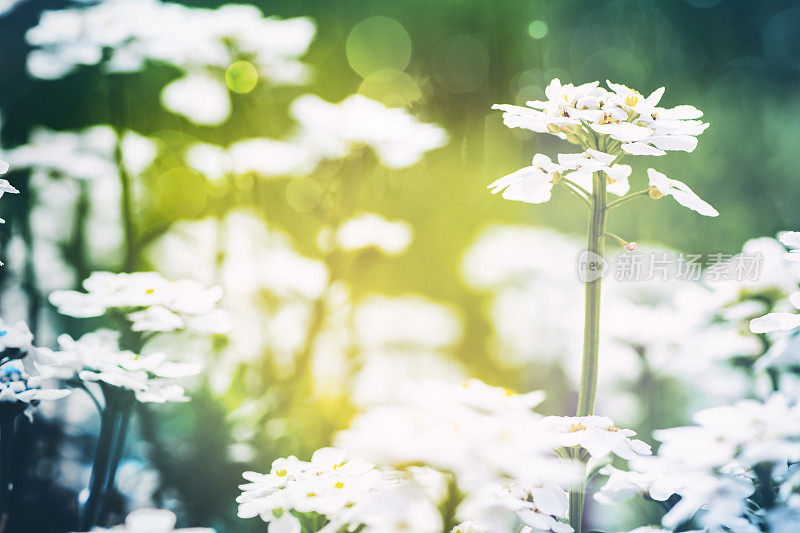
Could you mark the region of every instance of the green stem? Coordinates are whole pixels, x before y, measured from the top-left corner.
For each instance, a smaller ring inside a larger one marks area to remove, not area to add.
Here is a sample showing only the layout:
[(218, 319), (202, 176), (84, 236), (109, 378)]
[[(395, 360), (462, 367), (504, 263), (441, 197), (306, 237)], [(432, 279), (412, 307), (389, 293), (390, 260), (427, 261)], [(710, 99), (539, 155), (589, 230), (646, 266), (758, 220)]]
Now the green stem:
[(569, 522), (575, 533), (581, 533), (582, 527), (582, 521), (586, 483), (586, 464), (581, 461), (580, 473), (581, 477), (581, 481), (570, 489), (569, 502)]
[(97, 523), (100, 507), (103, 497), (103, 490), (107, 481), (109, 462), (114, 442), (119, 410), (118, 402), (119, 392), (111, 387), (103, 387), (105, 399), (105, 407), (102, 414), (100, 432), (94, 456), (89, 490), (89, 494), (83, 508), (79, 525), (79, 531), (88, 531)]
[(122, 141), (123, 134), (122, 131), (117, 131), (117, 142), (115, 148), (115, 161), (118, 171), (121, 189), (120, 204), (120, 208), (123, 227), (124, 245), (123, 272), (132, 272), (136, 265), (137, 250), (136, 234), (133, 219), (133, 198), (131, 178), (125, 167), (123, 158)]
[(578, 403), (577, 416), (585, 416), (592, 415), (594, 411), (597, 385), (600, 306), (601, 287), (602, 277), (597, 269), (597, 264), (592, 262), (602, 260), (604, 249), (604, 238), (607, 208), (606, 203), (606, 180), (598, 172), (593, 175), (594, 189), (592, 212), (589, 220), (587, 246), (589, 257), (587, 263), (585, 289), (585, 313), (583, 359), (580, 389)]
[(13, 486), (13, 448), (15, 421), (18, 413), (15, 405), (3, 405), (0, 410), (0, 513), (7, 521), (14, 507), (11, 502)]
[[(592, 210), (588, 226), (585, 291), (585, 315), (583, 357), (581, 379), (578, 401), (577, 416), (588, 416), (594, 413), (597, 386), (600, 306), (602, 271), (598, 262), (602, 260), (604, 249), (604, 238), (607, 208), (606, 201), (606, 179), (601, 173), (593, 173), (593, 195)], [(581, 482), (570, 490), (570, 507), (569, 512), (570, 524), (576, 533), (581, 533), (586, 478), (585, 471), (586, 466), (583, 460), (579, 458), (583, 465)]]
[(104, 485), (101, 499), (98, 510), (98, 522), (101, 522), (106, 514), (109, 497), (114, 488), (117, 470), (123, 455), (134, 400), (134, 396), (132, 392), (124, 391), (124, 396), (120, 399), (116, 423), (116, 433), (111, 452), (105, 485)]
[(609, 203), (606, 207), (606, 210), (609, 210), (618, 206), (628, 201), (641, 196), (648, 195), (650, 191), (649, 189), (645, 189), (629, 194)]

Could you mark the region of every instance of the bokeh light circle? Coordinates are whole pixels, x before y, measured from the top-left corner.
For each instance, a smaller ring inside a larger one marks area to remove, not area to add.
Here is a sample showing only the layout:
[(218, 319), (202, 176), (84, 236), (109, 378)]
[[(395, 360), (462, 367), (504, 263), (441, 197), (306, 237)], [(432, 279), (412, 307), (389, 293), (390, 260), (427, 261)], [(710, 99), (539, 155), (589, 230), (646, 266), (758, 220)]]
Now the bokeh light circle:
[(316, 208), (320, 203), (322, 196), (322, 191), (317, 181), (308, 177), (302, 177), (291, 180), (288, 184), (285, 192), (286, 200), (289, 206), (300, 212), (309, 212)]
[(370, 98), (381, 102), (390, 107), (404, 107), (420, 99), (422, 94), (417, 82), (407, 73), (396, 70), (380, 70), (367, 76), (358, 88), (358, 93)]
[(381, 16), (375, 16), (363, 20), (354, 26), (347, 38), (346, 45), (346, 53), (349, 64), (354, 71), (364, 78), (374, 72), (381, 70), (404, 70), (408, 65), (411, 59), (412, 45), (411, 38), (401, 23), (394, 19)]
[(540, 39), (544, 38), (547, 34), (549, 29), (547, 23), (541, 20), (534, 20), (529, 24), (528, 28), (528, 32), (531, 37), (535, 39)]
[(488, 77), (490, 60), (488, 52), (483, 43), (477, 39), (468, 35), (457, 35), (443, 40), (433, 54), (433, 73), (435, 78), (439, 83), (450, 91), (460, 93), (473, 91), (479, 89), (484, 83)]
[(258, 83), (259, 75), (258, 71), (254, 65), (247, 61), (240, 60), (235, 62), (228, 67), (225, 74), (226, 84), (231, 91), (242, 94), (250, 93), (255, 88)]

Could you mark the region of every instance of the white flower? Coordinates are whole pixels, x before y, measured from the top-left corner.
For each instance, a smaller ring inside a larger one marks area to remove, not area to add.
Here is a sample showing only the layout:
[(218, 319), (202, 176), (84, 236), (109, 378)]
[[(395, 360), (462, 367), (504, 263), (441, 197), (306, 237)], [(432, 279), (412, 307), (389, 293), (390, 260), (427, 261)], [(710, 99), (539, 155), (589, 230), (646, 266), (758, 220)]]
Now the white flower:
[(191, 74), (171, 82), (162, 89), (161, 96), (162, 105), (171, 112), (181, 115), (196, 124), (206, 126), (216, 126), (222, 124), (229, 118), (231, 111), (231, 103), (227, 88), (223, 82), (206, 74)]
[(451, 533), (486, 533), (484, 529), (479, 526), (476, 522), (470, 520), (457, 525), (451, 530)]
[(353, 251), (370, 248), (374, 248), (388, 255), (398, 255), (407, 249), (412, 239), (412, 230), (410, 225), (403, 221), (389, 221), (379, 215), (371, 213), (365, 213), (345, 221), (336, 231), (336, 242), (339, 248), (345, 251)]
[(232, 158), (224, 148), (210, 144), (200, 143), (195, 143), (187, 151), (185, 156), (187, 164), (193, 169), (199, 172), (211, 180), (218, 181), (232, 172)]
[(606, 190), (621, 197), (628, 192), (630, 187), (628, 180), (632, 170), (629, 165), (619, 164), (613, 164), (618, 157), (592, 149), (587, 150), (577, 154), (558, 154), (558, 161), (563, 169), (576, 169), (576, 172), (568, 174), (569, 179), (580, 185), (583, 189), (588, 191), (592, 190), (592, 172), (604, 172), (609, 182), (610, 182)]
[(297, 142), (317, 149), (322, 156), (340, 158), (347, 154), (351, 144), (365, 144), (373, 149), (383, 165), (390, 168), (404, 168), (416, 164), (427, 152), (443, 146), (447, 140), (446, 132), (437, 125), (422, 123), (401, 108), (388, 108), (381, 103), (359, 95), (353, 95), (338, 104), (329, 103), (314, 95), (302, 95), (292, 103), (290, 112), (300, 125)]
[(787, 260), (795, 262), (800, 262), (800, 232), (792, 231), (789, 231), (780, 233), (779, 238), (780, 242), (790, 249), (786, 256)]
[(553, 163), (549, 157), (538, 153), (533, 159), (531, 166), (525, 167), (497, 180), (488, 186), (493, 194), (503, 191), (502, 198), (530, 203), (541, 203), (546, 202), (550, 199), (553, 186), (560, 178), (562, 168), (559, 164)]
[(170, 511), (158, 509), (141, 508), (133, 511), (127, 515), (124, 525), (113, 527), (109, 529), (97, 528), (93, 529), (94, 532), (121, 533), (170, 533), (174, 532), (193, 533), (214, 533), (212, 529), (202, 528), (174, 529), (178, 518)]
[(355, 418), (350, 428), (337, 435), (336, 444), (376, 463), (392, 465), (424, 464), (455, 474), (460, 481), (479, 486), (483, 482), (496, 482), (515, 479), (530, 485), (550, 481), (568, 484), (574, 481), (576, 473), (571, 464), (556, 460), (553, 450), (558, 447), (557, 437), (530, 408), (541, 400), (541, 394), (518, 395), (471, 380), (465, 384), (428, 382), (408, 384), (397, 391), (397, 399), (391, 403), (374, 407)]
[(18, 361), (11, 361), (0, 365), (0, 403), (4, 402), (24, 404), (27, 409), (37, 406), (39, 402), (64, 398), (70, 394), (70, 390), (62, 390), (42, 387), (42, 377), (29, 375)]
[[(0, 179), (0, 197), (7, 192), (16, 194), (20, 192), (5, 179)], [(4, 162), (0, 161), (0, 175), (1, 175), (8, 170), (8, 164)]]
[(296, 530), (300, 523), (284, 517), (292, 510), (302, 513), (316, 512), (324, 516), (338, 527), (348, 525), (358, 504), (362, 503), (373, 492), (379, 489), (384, 482), (382, 474), (372, 465), (356, 459), (347, 460), (345, 451), (331, 448), (322, 448), (314, 453), (310, 462), (305, 462), (293, 457), (275, 460), (268, 475), (245, 471), (243, 477), (250, 482), (240, 486), (242, 493), (236, 500), (239, 504), (238, 517), (249, 518), (260, 516), (263, 521), (269, 523), (271, 532), (273, 523), (278, 519), (277, 528), (288, 531)]
[[(775, 331), (787, 331), (792, 330), (800, 326), (800, 314), (780, 312), (772, 312), (757, 318), (750, 320), (750, 330), (754, 333), (767, 333)], [(791, 294), (789, 300), (796, 309), (800, 309), (800, 292)]]
[(636, 435), (635, 431), (617, 427), (610, 418), (599, 416), (571, 417), (561, 416), (549, 416), (544, 418), (543, 422), (559, 435), (558, 439), (561, 446), (567, 448), (577, 446), (583, 447), (593, 458), (601, 458), (613, 452), (621, 458), (629, 460), (640, 455), (651, 455), (650, 446), (639, 440), (630, 438)]
[(61, 335), (58, 340), (61, 350), (54, 354), (54, 361), (53, 365), (38, 366), (42, 375), (64, 379), (77, 379), (87, 382), (102, 382), (112, 386), (132, 390), (140, 402), (153, 402), (158, 403), (187, 401), (183, 388), (173, 382), (173, 379), (194, 375), (200, 372), (201, 366), (194, 364), (169, 362), (163, 353), (154, 353), (138, 356), (132, 352), (119, 349), (119, 333), (108, 330), (100, 330), (84, 335), (76, 341), (68, 335)]
[(669, 178), (663, 174), (651, 168), (648, 171), (651, 198), (659, 198), (662, 196), (671, 195), (680, 204), (702, 215), (715, 217), (719, 214), (717, 210), (697, 196), (687, 185), (680, 181)]
[(391, 347), (420, 348), (438, 349), (453, 346), (463, 335), (463, 325), (460, 317), (452, 308), (415, 295), (406, 295), (397, 297), (369, 296), (357, 305), (354, 315), (354, 326), (357, 342), (363, 349), (375, 349)]
[(223, 296), (220, 287), (204, 288), (196, 282), (190, 280), (168, 281), (155, 272), (143, 272), (115, 274), (107, 272), (95, 272), (82, 283), (86, 293), (69, 290), (54, 291), (50, 296), (50, 301), (63, 314), (83, 318), (100, 316), (110, 309), (119, 309), (126, 313), (135, 331), (170, 331), (178, 329), (186, 329), (206, 334), (223, 333), (229, 329), (227, 315), (216, 307)]
[(549, 482), (544, 482), (527, 487), (519, 483), (512, 483), (501, 485), (490, 485), (480, 491), (474, 497), (479, 501), (469, 506), (471, 513), (486, 517), (499, 515), (498, 511), (503, 510), (514, 512), (524, 525), (523, 531), (552, 531), (556, 533), (570, 533), (574, 530), (566, 522), (568, 507), (567, 493), (560, 484)]
[(12, 325), (7, 324), (0, 318), (0, 363), (12, 360), (20, 360), (27, 374), (37, 375), (37, 365), (52, 363), (52, 355), (50, 350), (33, 346), (33, 335), (25, 322), (20, 321)]
[(226, 5), (214, 10), (187, 7), (180, 4), (155, 0), (108, 0), (97, 4), (69, 9), (43, 12), (39, 24), (27, 32), (26, 40), (35, 48), (28, 57), (27, 69), (33, 76), (48, 79), (60, 78), (82, 65), (98, 64), (107, 57), (104, 67), (110, 72), (128, 72), (141, 70), (146, 61), (168, 63), (185, 71), (224, 70), (240, 57), (245, 56), (263, 76), (277, 84), (303, 83), (307, 77), (307, 68), (297, 59), (305, 53), (315, 33), (314, 23), (308, 18), (285, 19), (265, 18), (255, 6)]
[[(7, 151), (9, 160), (15, 167), (43, 171), (56, 178), (64, 176), (74, 179), (99, 181), (109, 177), (117, 179), (118, 171), (115, 159), (115, 151), (118, 140), (117, 134), (110, 125), (97, 125), (76, 131), (53, 131), (39, 126), (32, 131), (28, 143)], [(122, 135), (120, 145), (124, 168), (133, 175), (138, 175), (152, 163), (157, 153), (157, 147), (153, 141), (132, 131), (125, 131)]]

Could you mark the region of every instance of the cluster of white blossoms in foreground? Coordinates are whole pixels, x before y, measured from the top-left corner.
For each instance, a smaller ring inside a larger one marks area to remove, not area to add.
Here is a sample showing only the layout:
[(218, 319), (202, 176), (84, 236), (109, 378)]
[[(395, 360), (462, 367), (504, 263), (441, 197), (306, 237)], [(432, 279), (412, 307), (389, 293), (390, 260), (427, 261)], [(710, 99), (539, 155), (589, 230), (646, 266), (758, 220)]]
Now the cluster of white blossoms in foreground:
[(55, 363), (40, 369), (44, 375), (65, 380), (78, 380), (88, 383), (98, 382), (134, 392), (138, 401), (159, 403), (188, 401), (181, 386), (175, 383), (173, 379), (197, 375), (201, 370), (201, 365), (168, 361), (164, 353), (153, 353), (139, 355), (127, 350), (121, 350), (119, 346), (119, 333), (111, 330), (98, 330), (87, 334), (76, 340), (65, 334), (58, 338), (60, 349), (54, 356)]
[[(596, 82), (575, 86), (571, 84), (563, 85), (556, 77), (545, 90), (547, 101), (528, 101), (526, 107), (510, 105), (496, 105), (492, 107), (503, 111), (505, 126), (552, 134), (586, 148), (582, 153), (559, 154), (556, 161), (542, 154), (535, 155), (531, 165), (499, 179), (489, 186), (494, 194), (503, 191), (503, 198), (532, 203), (541, 203), (550, 200), (552, 187), (564, 178), (571, 189), (592, 192), (592, 173), (603, 172), (608, 183), (607, 191), (622, 197), (629, 192), (631, 167), (618, 162), (626, 155), (660, 156), (671, 150), (692, 151), (697, 147), (697, 138), (709, 125), (699, 120), (703, 113), (693, 106), (683, 105), (672, 108), (658, 107), (665, 88), (658, 89), (646, 98), (626, 86), (608, 82), (609, 91)], [(649, 194), (653, 199), (671, 195), (678, 203), (707, 216), (717, 216), (716, 210), (700, 198), (684, 183), (667, 177), (654, 169), (649, 169)]]
[(628, 458), (650, 453), (647, 445), (630, 438), (634, 433), (617, 427), (605, 417), (543, 418), (531, 410), (543, 400), (543, 393), (516, 394), (498, 387), (492, 387), (474, 379), (459, 383), (427, 382), (403, 388), (394, 403), (374, 407), (355, 418), (350, 429), (341, 432), (336, 439), (337, 446), (375, 463), (400, 468), (412, 465), (424, 464), (454, 477), (459, 490), (466, 496), (456, 515), (490, 532), (501, 532), (516, 520), (537, 530), (550, 530), (560, 533), (572, 530), (565, 522), (567, 511), (566, 491), (578, 480), (578, 470), (572, 462), (557, 457), (567, 448), (579, 447), (597, 458), (613, 453)]
[[(324, 521), (313, 530), (337, 531), (344, 526), (359, 525), (358, 514), (365, 512), (360, 506), (366, 503), (371, 494), (379, 489), (386, 481), (374, 465), (358, 460), (347, 460), (345, 451), (331, 448), (323, 448), (314, 453), (309, 463), (293, 457), (275, 460), (268, 475), (248, 471), (243, 475), (250, 483), (241, 485), (242, 493), (237, 499), (240, 517), (249, 518), (260, 516), (262, 520), (270, 524), (270, 531), (291, 532), (301, 531), (301, 518), (296, 514), (315, 513), (324, 516)], [(311, 528), (313, 524), (302, 524)]]
[(205, 334), (224, 333), (229, 329), (227, 314), (217, 307), (223, 295), (220, 287), (205, 288), (196, 282), (190, 280), (168, 281), (156, 272), (141, 272), (116, 274), (108, 272), (95, 272), (83, 282), (84, 292), (67, 290), (51, 292), (50, 301), (62, 314), (82, 318), (101, 316), (110, 310), (119, 310), (130, 320), (134, 331), (151, 332), (164, 332), (185, 329)]
[(170, 511), (159, 509), (142, 508), (131, 512), (127, 516), (123, 525), (116, 526), (108, 529), (102, 528), (95, 528), (91, 531), (98, 533), (102, 532), (111, 533), (211, 533), (215, 531), (208, 528), (196, 528), (176, 529), (177, 517)]
[[(637, 458), (631, 461), (632, 472), (623, 472), (608, 466), (602, 472), (610, 476), (607, 484), (595, 497), (599, 502), (609, 504), (623, 501), (636, 494), (644, 493), (654, 500), (665, 501), (673, 495), (682, 497), (663, 518), (663, 526), (674, 528), (693, 517), (710, 531), (759, 532), (760, 528), (788, 512), (800, 518), (800, 501), (795, 497), (800, 457), (800, 405), (779, 394), (774, 394), (765, 401), (745, 400), (732, 405), (712, 408), (700, 411), (694, 415), (695, 426), (679, 427), (656, 431), (654, 437), (662, 443), (656, 456)], [(758, 490), (771, 494), (772, 503), (760, 508), (748, 499)]]

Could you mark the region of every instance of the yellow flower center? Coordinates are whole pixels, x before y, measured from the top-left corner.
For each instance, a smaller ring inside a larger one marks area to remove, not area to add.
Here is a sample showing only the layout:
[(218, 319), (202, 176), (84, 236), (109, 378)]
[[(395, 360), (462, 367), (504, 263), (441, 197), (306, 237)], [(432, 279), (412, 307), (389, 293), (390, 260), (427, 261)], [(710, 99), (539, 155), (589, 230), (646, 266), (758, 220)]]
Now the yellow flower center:
[(625, 104), (631, 107), (635, 106), (638, 102), (638, 95), (634, 94), (635, 95), (628, 96), (625, 101)]
[(146, 290), (145, 293), (149, 295), (153, 294), (155, 291), (154, 289), (150, 288)]
[(335, 487), (338, 489), (342, 489), (344, 486), (343, 482), (340, 481), (340, 482), (335, 483)]
[(285, 469), (281, 469), (275, 472), (278, 477), (283, 477), (287, 475), (287, 471)]
[(576, 423), (578, 424), (572, 424), (568, 432), (576, 432), (584, 430), (586, 430), (586, 427), (580, 422)]
[(616, 432), (620, 430), (618, 429), (621, 429), (613, 424), (606, 428), (606, 430), (612, 432)]

